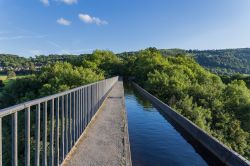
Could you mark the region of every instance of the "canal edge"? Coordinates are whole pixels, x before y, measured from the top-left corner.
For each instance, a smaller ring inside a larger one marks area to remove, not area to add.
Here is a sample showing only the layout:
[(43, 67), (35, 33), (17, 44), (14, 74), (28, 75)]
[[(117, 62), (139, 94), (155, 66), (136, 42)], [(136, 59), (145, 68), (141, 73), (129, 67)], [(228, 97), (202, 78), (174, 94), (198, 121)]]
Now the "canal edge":
[(125, 166), (132, 166), (131, 152), (130, 145), (129, 137), (128, 124), (127, 112), (125, 102), (124, 87), (123, 80), (122, 82), (122, 105), (124, 106), (122, 106), (124, 125), (124, 136), (123, 140), (124, 146), (124, 154), (125, 162)]
[(150, 101), (156, 106), (167, 113), (167, 115), (171, 118), (179, 125), (197, 141), (205, 148), (212, 153), (222, 162), (227, 165), (232, 166), (250, 166), (250, 162), (242, 156), (236, 152), (230, 149), (225, 145), (220, 142), (215, 138), (210, 135), (201, 129), (196, 125), (192, 122), (171, 108), (166, 104), (154, 96), (134, 82), (132, 82), (133, 86), (137, 89), (139, 93), (145, 97)]

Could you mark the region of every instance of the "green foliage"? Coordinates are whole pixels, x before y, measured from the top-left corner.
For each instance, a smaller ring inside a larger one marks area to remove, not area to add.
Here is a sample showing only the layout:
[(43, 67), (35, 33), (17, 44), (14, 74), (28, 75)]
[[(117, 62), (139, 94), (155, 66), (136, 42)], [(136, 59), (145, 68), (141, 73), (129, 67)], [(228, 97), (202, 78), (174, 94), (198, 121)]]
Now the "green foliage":
[(243, 80), (246, 84), (249, 89), (250, 89), (250, 75), (245, 74), (241, 74), (237, 73), (238, 74), (235, 74), (231, 76), (225, 75), (221, 76), (221, 77), (223, 81), (223, 82), (227, 84), (234, 80)]
[(249, 135), (250, 121), (250, 90), (248, 89), (243, 81), (233, 81), (227, 85), (223, 83), (220, 77), (203, 68), (190, 56), (177, 54), (173, 56), (163, 56), (158, 50), (150, 48), (139, 52), (138, 55), (123, 55), (123, 60), (128, 60), (130, 61), (124, 64), (128, 74), (135, 78), (136, 82), (140, 83), (145, 88), (160, 99), (174, 108), (180, 113), (192, 121), (207, 132), (215, 137), (234, 150), (248, 158), (250, 158), (250, 139)]
[[(30, 58), (26, 64), (31, 70), (35, 66), (42, 66), (48, 63), (40, 72), (35, 75), (30, 76), (13, 80), (3, 87), (0, 94), (0, 108), (2, 108), (35, 98), (52, 94), (93, 82), (116, 75), (121, 75), (132, 78), (138, 83), (153, 94), (172, 107), (181, 114), (189, 119), (232, 149), (249, 159), (250, 157), (250, 91), (247, 87), (250, 82), (249, 76), (243, 75), (224, 76), (220, 77), (210, 72), (198, 64), (200, 64), (211, 70), (216, 67), (215, 73), (220, 73), (221, 69), (226, 69), (231, 71), (223, 74), (230, 74), (240, 71), (248, 72), (249, 64), (249, 58), (245, 56), (249, 49), (231, 50), (224, 50), (202, 51), (193, 50), (187, 51), (178, 49), (164, 50), (158, 50), (155, 48), (150, 48), (137, 52), (130, 52), (117, 55), (110, 51), (95, 50), (93, 54), (77, 56), (71, 55), (62, 55), (38, 56), (35, 58)], [(7, 56), (3, 56), (8, 61), (15, 63)], [(236, 55), (238, 51), (241, 55)], [(242, 57), (245, 58), (244, 62)]]
[(90, 55), (85, 58), (83, 62), (83, 67), (87, 67), (90, 68), (100, 74), (104, 74), (107, 77), (118, 75), (120, 72), (121, 74), (121, 67), (120, 69), (121, 63), (121, 62), (120, 58), (116, 56), (113, 52), (109, 51), (96, 50)]
[(104, 76), (96, 73), (90, 69), (81, 67), (76, 67), (66, 62), (57, 62), (54, 64), (48, 65), (42, 69), (41, 73), (37, 75), (33, 75), (21, 78), (15, 80), (11, 80), (3, 89), (0, 98), (0, 108), (1, 108), (32, 99), (48, 95), (74, 88), (83, 85), (98, 81), (99, 80), (104, 79)]
[(210, 124), (212, 119), (211, 112), (209, 109), (206, 109), (202, 107), (197, 105), (197, 104), (193, 102), (193, 98), (188, 96), (186, 96), (183, 100), (179, 100), (174, 107), (176, 108), (176, 110), (199, 126), (201, 128), (207, 131), (210, 131)]
[(11, 79), (16, 77), (16, 73), (12, 70), (11, 70), (7, 72), (7, 79)]
[(250, 91), (246, 86), (245, 82), (241, 80), (240, 81), (236, 80), (233, 80), (224, 90), (223, 92), (224, 106), (225, 104), (224, 109), (228, 112), (235, 115), (241, 122), (241, 125), (244, 130), (249, 132), (250, 134), (250, 120), (249, 122), (250, 116)]
[(3, 80), (0, 80), (0, 88), (4, 87), (4, 85)]
[[(242, 48), (240, 49), (232, 49), (210, 50), (194, 50), (172, 49), (160, 49), (158, 50), (162, 55), (167, 56), (172, 56), (185, 55), (193, 57), (200, 65), (214, 73), (220, 75), (232, 75), (236, 73), (250, 74), (250, 48)], [(125, 52), (117, 55), (121, 56), (133, 56), (138, 54), (138, 52)]]
[(42, 69), (42, 73), (39, 75), (38, 79), (40, 79), (43, 85), (39, 92), (43, 96), (56, 93), (62, 91), (63, 91), (74, 88), (75, 87), (87, 84), (98, 81), (99, 80), (104, 79), (104, 76), (96, 73), (89, 68), (77, 67), (72, 66), (70, 63), (64, 62), (57, 62), (56, 64), (50, 65), (47, 66)]
[(207, 50), (203, 51), (195, 50), (191, 50), (187, 51), (187, 53), (192, 54), (200, 65), (201, 65), (215, 73), (219, 74), (220, 75), (231, 75), (235, 73), (241, 73), (250, 74), (250, 58), (249, 53), (250, 55), (250, 49), (248, 48), (244, 48), (240, 49), (234, 49), (214, 50)]
[(41, 85), (37, 79), (36, 76), (32, 75), (24, 78), (19, 78), (15, 80), (10, 81), (2, 90), (2, 91), (0, 94), (0, 108), (2, 108), (19, 103), (25, 101), (29, 99), (32, 99), (38, 96), (38, 94), (37, 90)]
[(132, 73), (137, 76), (137, 80), (139, 83), (143, 83), (147, 78), (147, 74), (152, 71), (155, 70), (160, 70), (164, 68), (162, 67), (168, 64), (168, 63), (162, 55), (161, 57), (160, 51), (159, 53), (156, 49), (150, 48), (139, 52), (137, 56), (133, 66), (126, 66), (132, 68), (133, 72)]

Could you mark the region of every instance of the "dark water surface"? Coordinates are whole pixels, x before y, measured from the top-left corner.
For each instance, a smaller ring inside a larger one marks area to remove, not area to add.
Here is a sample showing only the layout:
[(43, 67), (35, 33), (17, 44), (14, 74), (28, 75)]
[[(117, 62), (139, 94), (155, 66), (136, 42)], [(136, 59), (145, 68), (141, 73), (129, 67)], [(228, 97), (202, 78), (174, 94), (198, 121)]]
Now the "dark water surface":
[(125, 87), (125, 100), (126, 108), (128, 116), (128, 121), (129, 135), (131, 150), (131, 154), (133, 166), (171, 166), (203, 166), (208, 165), (206, 162), (196, 151), (171, 124), (150, 102), (138, 94), (134, 89), (127, 85)]

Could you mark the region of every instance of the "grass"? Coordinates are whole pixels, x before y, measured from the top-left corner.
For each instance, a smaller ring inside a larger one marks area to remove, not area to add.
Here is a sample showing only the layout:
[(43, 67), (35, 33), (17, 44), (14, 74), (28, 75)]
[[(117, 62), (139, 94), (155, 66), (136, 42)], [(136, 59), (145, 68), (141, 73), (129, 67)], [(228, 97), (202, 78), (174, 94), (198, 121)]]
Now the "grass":
[(1, 80), (5, 81), (7, 78), (7, 76), (5, 75), (0, 75), (0, 80)]
[(11, 80), (19, 78), (23, 78), (28, 76), (30, 75), (17, 75), (16, 77), (9, 79), (7, 79), (7, 75), (0, 75), (0, 80), (3, 80), (3, 82), (6, 86)]

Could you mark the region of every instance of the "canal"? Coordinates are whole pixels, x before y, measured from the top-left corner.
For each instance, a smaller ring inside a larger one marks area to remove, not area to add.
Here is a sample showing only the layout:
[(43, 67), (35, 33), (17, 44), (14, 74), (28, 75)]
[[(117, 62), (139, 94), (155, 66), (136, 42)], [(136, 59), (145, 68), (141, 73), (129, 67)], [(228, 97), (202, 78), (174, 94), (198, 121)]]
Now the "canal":
[(204, 166), (208, 165), (207, 163), (195, 149), (176, 129), (165, 116), (163, 116), (161, 112), (154, 107), (149, 101), (144, 98), (133, 88), (127, 84), (125, 86), (125, 101), (128, 119), (129, 136), (131, 149), (131, 155), (133, 166), (164, 166), (171, 165), (178, 166), (176, 165), (183, 166), (187, 165), (190, 166)]

